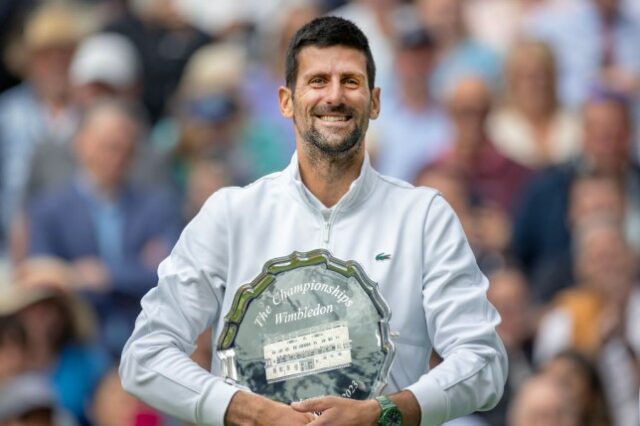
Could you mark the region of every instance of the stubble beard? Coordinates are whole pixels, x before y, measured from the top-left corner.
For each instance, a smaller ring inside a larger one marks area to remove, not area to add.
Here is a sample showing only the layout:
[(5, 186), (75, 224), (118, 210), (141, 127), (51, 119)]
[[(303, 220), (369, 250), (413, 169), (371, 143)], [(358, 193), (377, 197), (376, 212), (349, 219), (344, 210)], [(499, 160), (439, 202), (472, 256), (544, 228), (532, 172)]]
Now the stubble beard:
[[(337, 143), (331, 143), (327, 137), (316, 126), (312, 119), (311, 126), (301, 133), (302, 139), (304, 140), (307, 153), (310, 159), (317, 165), (329, 166), (331, 169), (346, 167), (350, 165), (360, 150), (364, 137), (364, 129), (366, 123), (355, 122), (355, 127)], [(325, 112), (342, 112), (346, 109), (343, 105)], [(357, 117), (352, 112), (352, 119), (356, 120)]]

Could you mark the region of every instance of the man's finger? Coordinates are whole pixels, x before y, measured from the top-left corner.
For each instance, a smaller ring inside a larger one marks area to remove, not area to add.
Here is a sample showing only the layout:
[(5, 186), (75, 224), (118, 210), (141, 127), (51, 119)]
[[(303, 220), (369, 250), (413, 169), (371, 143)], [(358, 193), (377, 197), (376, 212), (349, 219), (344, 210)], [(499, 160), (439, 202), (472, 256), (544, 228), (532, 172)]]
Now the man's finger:
[(320, 398), (313, 398), (298, 402), (292, 402), (291, 407), (295, 410), (301, 412), (321, 412), (331, 407), (335, 402), (336, 397), (322, 397)]

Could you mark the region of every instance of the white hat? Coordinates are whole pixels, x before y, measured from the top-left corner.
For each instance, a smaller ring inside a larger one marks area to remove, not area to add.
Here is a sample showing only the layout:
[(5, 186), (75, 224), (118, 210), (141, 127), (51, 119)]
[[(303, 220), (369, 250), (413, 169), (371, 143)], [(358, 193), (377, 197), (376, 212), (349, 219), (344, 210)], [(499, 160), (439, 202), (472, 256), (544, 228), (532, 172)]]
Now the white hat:
[(136, 83), (138, 79), (140, 67), (138, 53), (134, 45), (124, 36), (114, 33), (98, 33), (87, 38), (80, 44), (73, 58), (70, 69), (70, 80), (73, 85), (80, 85), (95, 82), (103, 83), (115, 88), (125, 88)]

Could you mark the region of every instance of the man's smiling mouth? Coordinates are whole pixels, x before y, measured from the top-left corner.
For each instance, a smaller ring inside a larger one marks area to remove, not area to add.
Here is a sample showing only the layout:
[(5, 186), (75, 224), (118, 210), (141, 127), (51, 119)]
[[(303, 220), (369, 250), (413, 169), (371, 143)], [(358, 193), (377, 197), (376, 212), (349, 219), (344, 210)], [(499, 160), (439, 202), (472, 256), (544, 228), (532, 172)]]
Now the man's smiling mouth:
[(321, 121), (330, 122), (340, 122), (347, 121), (352, 117), (348, 116), (343, 116), (327, 115), (323, 115), (321, 116), (317, 116)]

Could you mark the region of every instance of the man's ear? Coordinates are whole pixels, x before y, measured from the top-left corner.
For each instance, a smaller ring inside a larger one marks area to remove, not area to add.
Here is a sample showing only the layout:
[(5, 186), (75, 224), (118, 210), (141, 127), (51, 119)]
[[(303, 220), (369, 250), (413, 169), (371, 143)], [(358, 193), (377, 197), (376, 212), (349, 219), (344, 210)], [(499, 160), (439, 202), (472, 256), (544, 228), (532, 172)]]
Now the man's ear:
[(287, 87), (281, 86), (278, 90), (279, 103), (280, 109), (281, 114), (286, 118), (293, 118), (293, 94), (291, 90)]
[(371, 95), (371, 107), (369, 117), (371, 119), (375, 119), (379, 116), (380, 112), (381, 105), (380, 100), (380, 95), (381, 89), (378, 87), (376, 87), (372, 90)]

